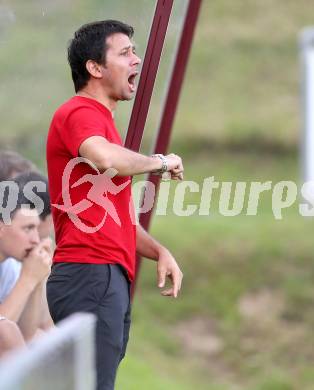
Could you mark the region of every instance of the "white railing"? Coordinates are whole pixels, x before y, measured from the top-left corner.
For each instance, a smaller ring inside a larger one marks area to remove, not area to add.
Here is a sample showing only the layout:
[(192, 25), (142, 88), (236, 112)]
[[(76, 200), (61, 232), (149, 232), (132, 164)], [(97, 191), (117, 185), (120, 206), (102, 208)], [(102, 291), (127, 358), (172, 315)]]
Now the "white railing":
[(302, 153), (303, 167), (303, 181), (314, 181), (314, 27), (308, 27), (301, 30), (299, 43), (301, 62), (301, 78), (302, 80), (301, 85), (302, 101), (303, 131)]
[(0, 361), (0, 390), (94, 390), (95, 384), (94, 345), (95, 323), (95, 318), (92, 314), (82, 313), (78, 313), (59, 323), (58, 326), (36, 340), (27, 350), (17, 351), (8, 355)]

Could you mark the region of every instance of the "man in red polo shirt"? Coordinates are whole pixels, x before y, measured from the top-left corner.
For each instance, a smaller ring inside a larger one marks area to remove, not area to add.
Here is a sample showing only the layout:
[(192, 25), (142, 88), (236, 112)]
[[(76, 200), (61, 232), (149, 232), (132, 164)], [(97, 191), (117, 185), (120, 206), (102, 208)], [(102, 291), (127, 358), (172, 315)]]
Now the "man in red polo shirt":
[(130, 328), (130, 284), (134, 280), (136, 251), (140, 255), (157, 261), (158, 287), (165, 287), (166, 276), (173, 282), (170, 288), (162, 291), (162, 295), (177, 297), (183, 276), (175, 260), (168, 250), (155, 240), (140, 226), (135, 224), (131, 193), (131, 176), (149, 172), (169, 172), (172, 178), (178, 180), (183, 179), (183, 166), (180, 157), (173, 154), (167, 155), (145, 156), (124, 148), (114, 122), (113, 115), (119, 100), (131, 100), (136, 90), (135, 80), (140, 62), (132, 43), (133, 27), (117, 21), (107, 20), (84, 25), (75, 34), (69, 45), (68, 54), (76, 95), (59, 107), (52, 120), (47, 141), (47, 158), (49, 186), (56, 237), (56, 249), (54, 255), (54, 265), (47, 284), (47, 294), (50, 312), (55, 323), (74, 313), (80, 311), (92, 312), (97, 316), (96, 343), (97, 390), (113, 390), (118, 365), (125, 353)]

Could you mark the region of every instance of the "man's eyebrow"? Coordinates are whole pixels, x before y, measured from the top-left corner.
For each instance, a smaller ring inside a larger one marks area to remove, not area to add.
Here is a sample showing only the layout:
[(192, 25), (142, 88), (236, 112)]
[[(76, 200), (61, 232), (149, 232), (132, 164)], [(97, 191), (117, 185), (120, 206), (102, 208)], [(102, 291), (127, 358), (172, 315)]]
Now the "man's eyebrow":
[(129, 45), (125, 47), (124, 47), (120, 50), (121, 52), (124, 51), (129, 50), (131, 47), (134, 51), (136, 49), (136, 45), (134, 44), (130, 45)]
[(26, 228), (30, 228), (31, 229), (36, 228), (39, 226), (37, 224), (33, 223), (29, 223), (23, 226)]

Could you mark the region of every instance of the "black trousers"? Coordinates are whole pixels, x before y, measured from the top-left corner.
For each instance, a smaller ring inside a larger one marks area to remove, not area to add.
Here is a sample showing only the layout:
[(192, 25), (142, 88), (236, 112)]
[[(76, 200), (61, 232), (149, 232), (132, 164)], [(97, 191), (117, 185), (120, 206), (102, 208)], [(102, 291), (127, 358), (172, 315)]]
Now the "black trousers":
[(130, 284), (126, 272), (123, 267), (117, 264), (93, 264), (71, 263), (56, 263), (53, 267), (47, 283), (47, 300), (52, 319), (56, 323), (70, 315), (77, 312), (89, 312), (97, 315), (96, 332), (96, 356), (97, 390), (113, 390), (118, 366), (125, 354), (128, 339), (131, 319)]

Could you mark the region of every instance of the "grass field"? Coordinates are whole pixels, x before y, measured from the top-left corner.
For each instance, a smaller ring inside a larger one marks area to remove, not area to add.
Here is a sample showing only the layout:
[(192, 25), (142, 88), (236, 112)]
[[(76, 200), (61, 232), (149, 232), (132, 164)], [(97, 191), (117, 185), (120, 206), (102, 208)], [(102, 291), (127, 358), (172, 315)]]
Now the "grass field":
[[(271, 206), (271, 195), (267, 193), (261, 197), (258, 216), (248, 217), (244, 211), (237, 217), (223, 217), (219, 211), (219, 190), (213, 196), (209, 216), (177, 217), (169, 205), (168, 215), (155, 218), (152, 227), (153, 234), (172, 250), (182, 267), (185, 276), (182, 293), (176, 301), (160, 296), (156, 283), (155, 264), (145, 259), (133, 308), (133, 326), (127, 355), (119, 371), (117, 390), (189, 390), (194, 388), (210, 390), (310, 390), (314, 388), (314, 311), (313, 219), (299, 216), (299, 197), (292, 208), (283, 211), (283, 220), (275, 220)], [(299, 156), (300, 120), (298, 47), (297, 40), (300, 29), (314, 23), (311, 2), (303, 0), (235, 0), (204, 0), (175, 125), (171, 149), (184, 157), (187, 179), (202, 183), (205, 177), (214, 176), (217, 181), (270, 181), (291, 180), (301, 184)], [(154, 1), (138, 1), (138, 8), (126, 1), (110, 2), (73, 0), (49, 2), (32, 0), (25, 2), (15, 0), (0, 8), (7, 16), (1, 30), (0, 99), (2, 125), (0, 131), (1, 144), (18, 150), (45, 169), (44, 150), (46, 133), (52, 113), (59, 104), (73, 93), (65, 56), (65, 45), (75, 28), (87, 21), (110, 17), (119, 17), (134, 23), (138, 32), (139, 52), (143, 53)], [(180, 13), (178, 2), (165, 59), (162, 63), (142, 150), (149, 152), (161, 107), (160, 103)], [(118, 125), (124, 134), (131, 106), (124, 103), (117, 113)], [(198, 204), (200, 195), (196, 193), (187, 195), (186, 202)], [(10, 9), (15, 16), (10, 18)]]
[[(265, 196), (261, 201), (260, 212), (257, 217), (248, 217), (243, 213), (236, 217), (225, 217), (219, 214), (217, 198), (213, 197), (210, 217), (193, 216), (188, 218), (172, 216), (154, 218), (153, 232), (173, 250), (182, 265), (185, 278), (181, 297), (173, 302), (158, 295), (154, 265), (147, 260), (143, 264), (143, 272), (134, 307), (134, 324), (128, 356), (121, 370), (121, 388), (140, 389), (141, 377), (131, 375), (132, 370), (143, 370), (143, 375), (153, 382), (152, 389), (176, 388), (189, 389), (195, 386), (202, 389), (311, 389), (314, 383), (313, 358), (313, 286), (314, 268), (312, 259), (313, 241), (310, 232), (313, 227), (313, 221), (300, 216), (297, 208), (300, 198), (291, 209), (284, 211), (282, 220), (275, 220), (272, 214), (270, 199)], [(205, 158), (202, 154), (188, 163), (187, 176), (202, 178), (215, 172), (215, 180), (274, 180), (297, 180), (297, 156), (289, 154), (276, 157), (263, 154), (213, 153)], [(193, 193), (188, 202), (198, 204), (199, 200)], [(128, 386), (123, 386), (123, 380), (128, 382)], [(198, 175), (192, 175), (198, 169)]]

